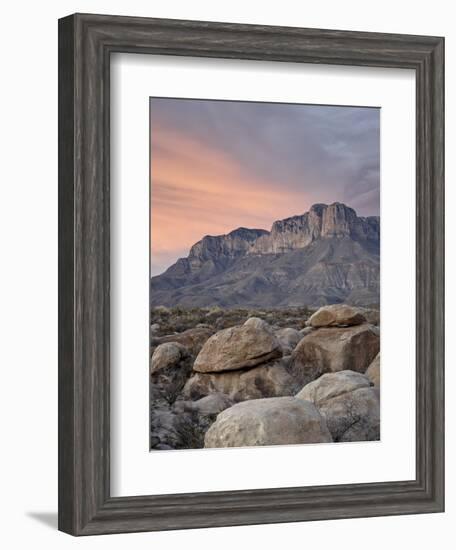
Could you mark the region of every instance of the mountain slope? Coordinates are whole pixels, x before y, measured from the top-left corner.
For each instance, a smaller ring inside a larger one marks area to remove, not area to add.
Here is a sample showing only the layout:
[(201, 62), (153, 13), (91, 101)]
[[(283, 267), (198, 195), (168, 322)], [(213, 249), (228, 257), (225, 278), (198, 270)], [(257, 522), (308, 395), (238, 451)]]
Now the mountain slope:
[(328, 205), (316, 204), (305, 214), (274, 222), (270, 232), (264, 230), (240, 228), (226, 235), (204, 238), (192, 247), (188, 257), (179, 260), (164, 273), (151, 279), (151, 305), (198, 307), (218, 305), (224, 307), (284, 307), (304, 305), (321, 305), (342, 302), (366, 305), (379, 303), (380, 239), (380, 221), (378, 217), (359, 218), (354, 210), (340, 203)]

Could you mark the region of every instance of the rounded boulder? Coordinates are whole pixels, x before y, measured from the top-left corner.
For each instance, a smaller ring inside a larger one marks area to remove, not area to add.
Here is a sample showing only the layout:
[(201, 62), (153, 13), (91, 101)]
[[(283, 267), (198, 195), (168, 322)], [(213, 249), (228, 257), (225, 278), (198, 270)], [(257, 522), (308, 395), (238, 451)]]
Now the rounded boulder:
[(270, 330), (256, 323), (247, 324), (240, 326), (235, 326), (217, 332), (206, 341), (196, 359), (193, 367), (193, 371), (204, 373), (215, 373), (253, 367), (282, 356), (282, 351), (278, 340)]
[(307, 324), (312, 327), (316, 328), (338, 326), (352, 326), (359, 325), (366, 322), (366, 319), (360, 309), (343, 304), (333, 304), (335, 305), (324, 306), (319, 309), (308, 319)]
[(332, 442), (331, 436), (324, 419), (312, 403), (293, 397), (279, 397), (246, 401), (235, 405), (220, 413), (205, 435), (205, 447), (235, 447)]

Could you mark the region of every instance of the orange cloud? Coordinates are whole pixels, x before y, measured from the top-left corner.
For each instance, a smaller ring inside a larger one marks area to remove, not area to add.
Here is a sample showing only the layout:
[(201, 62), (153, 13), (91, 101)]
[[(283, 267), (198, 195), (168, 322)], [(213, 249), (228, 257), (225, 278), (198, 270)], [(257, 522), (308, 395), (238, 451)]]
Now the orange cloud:
[(305, 212), (311, 204), (303, 192), (298, 193), (282, 188), (279, 181), (261, 179), (245, 173), (235, 160), (224, 152), (208, 143), (201, 143), (187, 135), (174, 132), (166, 128), (153, 126), (151, 137), (151, 267), (153, 275), (163, 271), (179, 257), (186, 255), (190, 247), (204, 236), (223, 234), (241, 226), (245, 227), (269, 229), (274, 220)]

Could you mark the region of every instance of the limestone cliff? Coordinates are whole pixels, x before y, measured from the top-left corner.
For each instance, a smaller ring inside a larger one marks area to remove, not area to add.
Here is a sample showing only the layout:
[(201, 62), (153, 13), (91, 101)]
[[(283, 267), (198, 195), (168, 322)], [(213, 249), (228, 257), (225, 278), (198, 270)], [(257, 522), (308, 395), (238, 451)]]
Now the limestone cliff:
[(151, 305), (207, 306), (218, 305), (223, 307), (246, 306), (275, 307), (287, 307), (291, 305), (321, 305), (345, 301), (365, 305), (379, 303), (379, 283), (380, 217), (359, 217), (353, 209), (341, 203), (315, 204), (306, 213), (274, 222), (271, 230), (239, 228), (225, 235), (205, 237), (191, 247), (188, 257), (180, 259), (164, 273), (151, 279)]

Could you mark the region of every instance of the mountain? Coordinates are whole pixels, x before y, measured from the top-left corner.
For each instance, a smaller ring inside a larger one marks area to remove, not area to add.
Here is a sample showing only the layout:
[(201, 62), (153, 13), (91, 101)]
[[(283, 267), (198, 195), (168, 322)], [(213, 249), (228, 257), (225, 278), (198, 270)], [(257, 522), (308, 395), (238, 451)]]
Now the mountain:
[(359, 217), (353, 209), (341, 203), (329, 204), (314, 204), (307, 213), (274, 222), (271, 230), (239, 228), (225, 235), (205, 237), (191, 247), (188, 257), (180, 259), (162, 274), (151, 278), (151, 305), (198, 307), (218, 305), (222, 307), (284, 307), (308, 305), (315, 306), (342, 302), (360, 305), (379, 305), (380, 265), (380, 217)]

